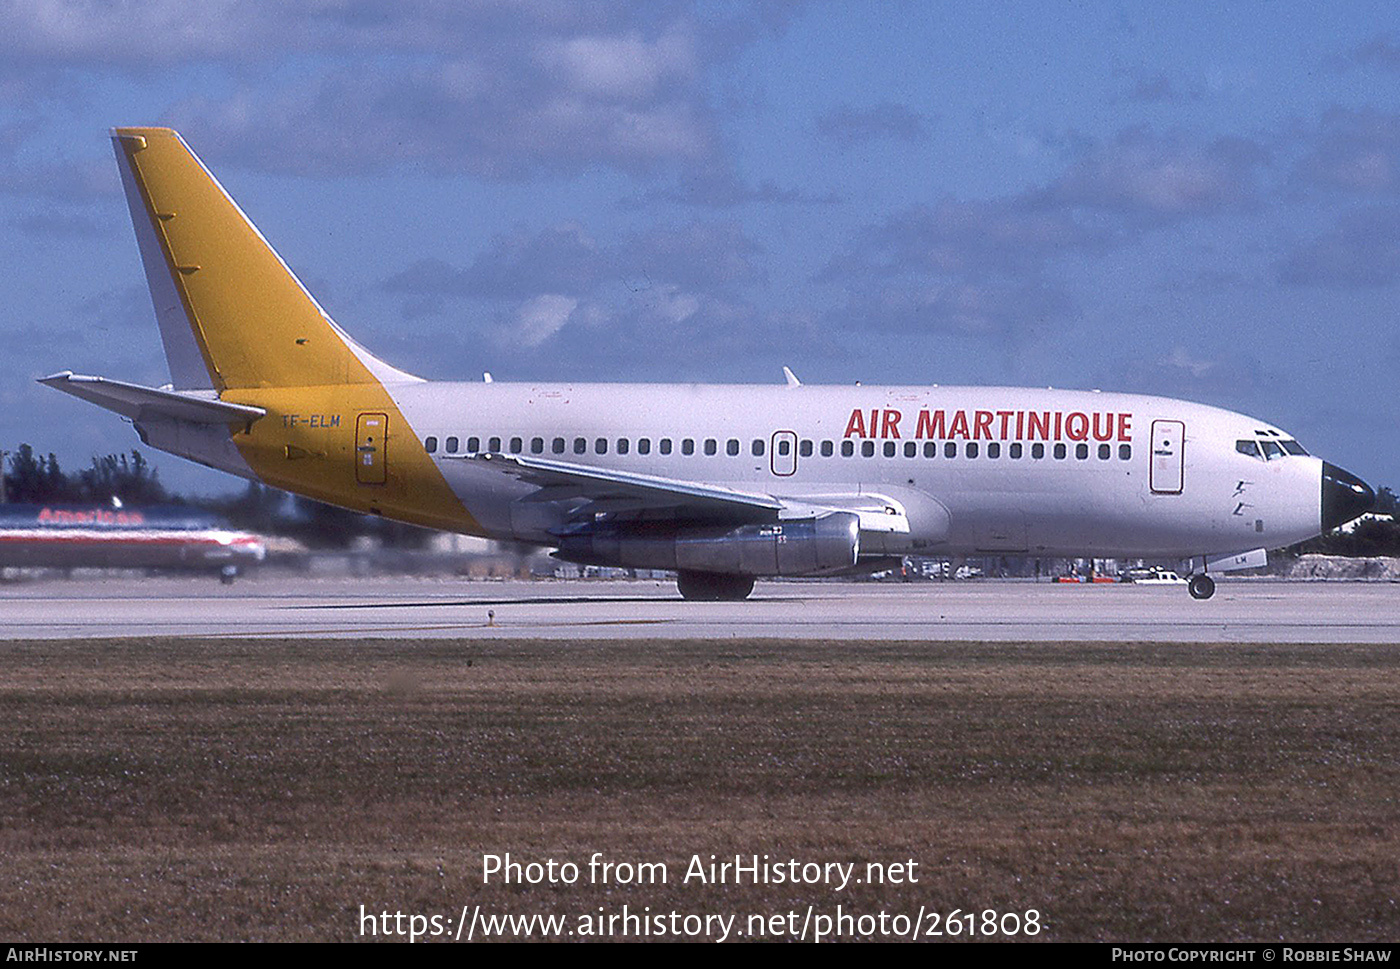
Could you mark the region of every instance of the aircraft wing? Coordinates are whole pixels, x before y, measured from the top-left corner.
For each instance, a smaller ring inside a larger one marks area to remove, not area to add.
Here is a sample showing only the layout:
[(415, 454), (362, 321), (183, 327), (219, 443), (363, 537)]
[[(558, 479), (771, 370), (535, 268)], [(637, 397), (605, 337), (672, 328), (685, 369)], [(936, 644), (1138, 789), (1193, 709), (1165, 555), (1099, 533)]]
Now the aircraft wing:
[(463, 460), (486, 466), (541, 487), (528, 501), (559, 501), (582, 498), (586, 501), (575, 510), (576, 517), (603, 512), (629, 512), (682, 508), (713, 517), (744, 521), (773, 521), (787, 505), (771, 495), (745, 492), (689, 481), (588, 466), (516, 454), (486, 453), (470, 453), (457, 455), (442, 455), (446, 459)]
[(156, 388), (95, 376), (78, 375), (70, 371), (64, 371), (38, 380), (43, 384), (111, 410), (134, 421), (164, 418), (203, 424), (245, 423), (264, 416), (267, 412), (263, 408), (218, 400), (211, 391), (181, 392)]
[(747, 523), (811, 517), (835, 511), (855, 513), (864, 532), (909, 532), (907, 513), (901, 501), (879, 494), (833, 494), (792, 497), (736, 490), (692, 481), (654, 476), (517, 454), (489, 453), (442, 454), (443, 459), (475, 462), (540, 487), (540, 491), (523, 500), (535, 502), (574, 501), (571, 517), (578, 519), (605, 512), (630, 513), (671, 509), (691, 516)]

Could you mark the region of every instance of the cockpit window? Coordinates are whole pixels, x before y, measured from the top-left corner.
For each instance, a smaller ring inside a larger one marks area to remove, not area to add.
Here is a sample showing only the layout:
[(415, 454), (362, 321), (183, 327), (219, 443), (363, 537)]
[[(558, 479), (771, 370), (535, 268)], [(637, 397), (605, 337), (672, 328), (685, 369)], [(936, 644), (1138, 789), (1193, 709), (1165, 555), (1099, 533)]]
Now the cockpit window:
[(1305, 456), (1309, 453), (1295, 440), (1284, 438), (1276, 432), (1268, 432), (1279, 438), (1241, 439), (1236, 441), (1236, 451), (1245, 455), (1269, 461), (1290, 456)]

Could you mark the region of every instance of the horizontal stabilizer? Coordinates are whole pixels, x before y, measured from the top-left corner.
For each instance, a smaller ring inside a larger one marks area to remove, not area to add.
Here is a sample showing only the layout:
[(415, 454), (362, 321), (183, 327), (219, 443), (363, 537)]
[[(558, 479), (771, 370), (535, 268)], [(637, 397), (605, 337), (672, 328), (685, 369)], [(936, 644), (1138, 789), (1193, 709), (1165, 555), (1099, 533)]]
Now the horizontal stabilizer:
[(38, 380), (43, 384), (98, 405), (135, 421), (163, 418), (202, 424), (248, 423), (267, 414), (264, 408), (221, 401), (215, 398), (212, 391), (180, 392), (149, 387), (96, 376), (77, 375), (68, 370)]

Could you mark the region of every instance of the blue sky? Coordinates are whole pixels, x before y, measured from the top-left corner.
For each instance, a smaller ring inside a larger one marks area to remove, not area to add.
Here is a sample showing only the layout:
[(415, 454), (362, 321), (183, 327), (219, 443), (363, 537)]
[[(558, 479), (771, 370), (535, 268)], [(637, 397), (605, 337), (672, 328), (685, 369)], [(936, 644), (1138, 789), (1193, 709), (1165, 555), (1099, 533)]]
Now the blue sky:
[[(168, 378), (105, 130), (116, 123), (177, 126), (336, 319), (379, 355), (423, 376), (541, 380), (780, 381), (786, 363), (807, 382), (988, 383), (1146, 391), (1213, 403), (1280, 423), (1315, 451), (1381, 485), (1399, 483), (1400, 364), (1400, 20), (1391, 4), (808, 3), (566, 2), (81, 2), (0, 0), (0, 235), (9, 311), (1, 321), (0, 448), (27, 441), (74, 466), (137, 441), (118, 419), (34, 384), (32, 378), (64, 368), (159, 384)], [(153, 454), (168, 483), (209, 493), (237, 488), (232, 479)]]

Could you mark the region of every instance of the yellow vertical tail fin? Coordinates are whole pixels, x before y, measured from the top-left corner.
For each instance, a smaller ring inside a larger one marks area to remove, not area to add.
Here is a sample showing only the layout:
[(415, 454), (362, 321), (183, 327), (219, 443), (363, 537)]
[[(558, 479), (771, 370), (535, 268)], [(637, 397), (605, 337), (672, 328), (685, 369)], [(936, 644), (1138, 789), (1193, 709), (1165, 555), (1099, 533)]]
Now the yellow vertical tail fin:
[(377, 383), (382, 380), (416, 380), (376, 359), (338, 328), (175, 130), (160, 128), (115, 128), (112, 137), (174, 383), (179, 389), (231, 389)]

